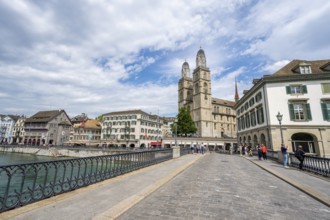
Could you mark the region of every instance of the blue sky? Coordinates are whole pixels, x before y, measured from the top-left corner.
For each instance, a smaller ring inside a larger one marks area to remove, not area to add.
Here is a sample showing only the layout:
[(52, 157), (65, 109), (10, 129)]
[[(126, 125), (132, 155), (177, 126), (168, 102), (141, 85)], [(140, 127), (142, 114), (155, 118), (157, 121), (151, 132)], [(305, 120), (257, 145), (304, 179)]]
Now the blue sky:
[(156, 1), (148, 0), (95, 1), (89, 0), (75, 1), (71, 0), (47, 1), (12, 0), (0, 2), (0, 85), (0, 114), (24, 114), (29, 116), (41, 110), (65, 109), (71, 117), (83, 112), (92, 118), (106, 112), (136, 109), (167, 116), (177, 115), (177, 84), (180, 77), (182, 63), (187, 59), (192, 73), (195, 66), (196, 54), (200, 47), (204, 49), (208, 65), (212, 75), (212, 97), (233, 100), (235, 78), (237, 78), (239, 92), (250, 88), (252, 80), (274, 72), (293, 59), (304, 59), (308, 60), (329, 59), (330, 43), (330, 31), (328, 23), (330, 19), (330, 2), (326, 0), (293, 0), (289, 1), (281, 0), (221, 0), (184, 0), (178, 1), (160, 0)]

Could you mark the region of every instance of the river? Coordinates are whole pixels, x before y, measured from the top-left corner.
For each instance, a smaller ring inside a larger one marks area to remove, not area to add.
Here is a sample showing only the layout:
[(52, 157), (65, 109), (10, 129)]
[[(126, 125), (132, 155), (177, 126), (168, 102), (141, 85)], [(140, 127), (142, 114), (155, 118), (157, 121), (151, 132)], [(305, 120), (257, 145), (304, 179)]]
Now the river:
[(17, 164), (21, 164), (34, 162), (38, 162), (56, 160), (58, 160), (61, 159), (57, 157), (57, 158), (45, 156), (41, 156), (32, 154), (12, 153), (4, 152), (0, 152), (0, 166), (10, 165)]

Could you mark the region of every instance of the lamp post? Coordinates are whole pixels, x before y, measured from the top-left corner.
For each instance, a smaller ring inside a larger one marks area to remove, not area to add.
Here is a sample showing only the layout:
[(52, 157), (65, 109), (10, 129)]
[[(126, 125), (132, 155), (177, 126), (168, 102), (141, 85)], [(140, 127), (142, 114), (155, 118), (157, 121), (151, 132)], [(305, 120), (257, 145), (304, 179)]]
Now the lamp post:
[(283, 135), (281, 123), (283, 117), (284, 116), (279, 113), (281, 112), (278, 112), (277, 116), (276, 114), (277, 119), (279, 122), (280, 127), (281, 141), (281, 146), (285, 145), (284, 144)]
[(175, 119), (175, 148), (177, 145), (177, 125), (178, 121), (179, 120)]

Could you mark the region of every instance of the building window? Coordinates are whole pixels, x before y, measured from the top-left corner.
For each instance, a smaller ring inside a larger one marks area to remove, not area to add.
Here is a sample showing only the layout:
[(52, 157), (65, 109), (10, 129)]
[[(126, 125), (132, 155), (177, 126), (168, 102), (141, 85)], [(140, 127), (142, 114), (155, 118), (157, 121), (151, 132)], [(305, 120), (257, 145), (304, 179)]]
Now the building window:
[(300, 68), (300, 73), (303, 74), (309, 74), (313, 71), (311, 71), (311, 66), (309, 65), (302, 65), (298, 68)]
[(307, 92), (307, 86), (305, 85), (289, 85), (291, 86), (287, 86), (286, 89), (287, 94), (306, 94)]
[(310, 105), (306, 103), (300, 102), (296, 102), (298, 103), (293, 103), (289, 104), (290, 119), (294, 121), (303, 121), (312, 120), (312, 118), (310, 109)]
[(246, 128), (249, 128), (250, 126), (250, 118), (249, 114), (246, 114), (245, 117)]
[(264, 122), (264, 120), (263, 107), (259, 107), (257, 110), (257, 120), (258, 124), (263, 124)]
[(324, 101), (322, 104), (321, 102), (321, 106), (323, 117), (324, 120), (329, 121), (330, 119), (330, 100), (328, 101)]
[(255, 97), (256, 102), (258, 102), (262, 99), (262, 95), (260, 91)]
[(226, 108), (226, 114), (230, 115), (230, 108)]
[(254, 98), (250, 99), (249, 103), (250, 107), (254, 105)]
[(254, 126), (256, 126), (256, 118), (255, 111), (254, 110), (250, 112), (251, 121), (251, 125)]
[(322, 93), (325, 94), (329, 94), (330, 92), (330, 83), (323, 83), (321, 84), (322, 88)]
[(244, 106), (244, 108), (246, 111), (249, 107), (249, 103), (247, 101)]

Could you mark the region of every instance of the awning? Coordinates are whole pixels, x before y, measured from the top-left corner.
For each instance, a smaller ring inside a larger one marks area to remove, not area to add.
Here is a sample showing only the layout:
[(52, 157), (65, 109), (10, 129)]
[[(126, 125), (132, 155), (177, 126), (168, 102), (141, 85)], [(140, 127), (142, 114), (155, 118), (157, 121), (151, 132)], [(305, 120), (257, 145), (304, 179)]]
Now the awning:
[(152, 142), (149, 144), (154, 145), (158, 145), (156, 146), (161, 145), (161, 142)]

